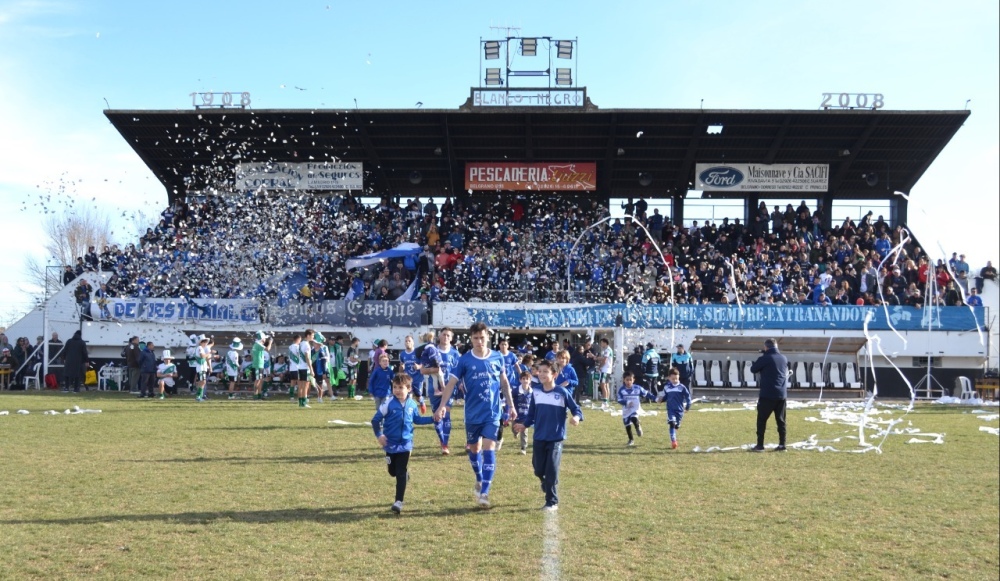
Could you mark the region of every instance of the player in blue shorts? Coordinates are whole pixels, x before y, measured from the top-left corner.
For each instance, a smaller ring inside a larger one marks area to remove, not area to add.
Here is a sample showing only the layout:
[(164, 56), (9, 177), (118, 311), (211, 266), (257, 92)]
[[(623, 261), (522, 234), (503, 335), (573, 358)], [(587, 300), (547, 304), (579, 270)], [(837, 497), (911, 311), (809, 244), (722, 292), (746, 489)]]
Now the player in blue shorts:
[(667, 415), (672, 449), (678, 448), (677, 433), (685, 411), (690, 409), (691, 399), (689, 388), (679, 382), (680, 373), (677, 368), (669, 368), (668, 377), (663, 389), (656, 398), (657, 403), (666, 400)]
[[(434, 426), (440, 442), (442, 455), (450, 455), (449, 443), (451, 428), (451, 421), (450, 410), (454, 403), (453, 399), (448, 399), (442, 407), (442, 396), (445, 380), (442, 370), (444, 366), (440, 353), (434, 343), (434, 332), (427, 332), (421, 337), (425, 344), (420, 351), (420, 372), (424, 378), (426, 395), (430, 398), (433, 411), (444, 407), (445, 413), (441, 419), (435, 418)], [(441, 334), (450, 333), (450, 329), (444, 329)]]
[(418, 359), (418, 353), (414, 346), (414, 340), (411, 335), (407, 335), (404, 340), (404, 351), (400, 352), (399, 357), (404, 372), (411, 377), (412, 390), (411, 396), (418, 404), (422, 413), (426, 413), (426, 407), (424, 402), (423, 377), (420, 370), (421, 365)]
[(631, 371), (627, 371), (623, 374), (622, 381), (623, 385), (617, 391), (617, 401), (622, 407), (622, 418), (628, 437), (627, 446), (634, 446), (633, 431), (633, 425), (637, 434), (640, 438), (643, 434), (638, 416), (641, 409), (640, 404), (643, 399), (649, 400), (654, 396), (642, 386), (634, 383), (634, 375)]
[[(465, 425), (469, 459), (477, 481), (474, 493), (480, 506), (484, 508), (490, 508), (489, 493), (496, 467), (496, 443), (502, 412), (502, 403), (506, 402), (512, 422), (518, 418), (501, 355), (488, 347), (489, 331), (486, 323), (478, 322), (470, 327), (472, 350), (461, 356), (446, 385), (442, 395), (443, 400), (449, 400), (459, 380), (465, 383)], [(447, 411), (443, 405), (434, 412), (436, 419), (442, 419)]]

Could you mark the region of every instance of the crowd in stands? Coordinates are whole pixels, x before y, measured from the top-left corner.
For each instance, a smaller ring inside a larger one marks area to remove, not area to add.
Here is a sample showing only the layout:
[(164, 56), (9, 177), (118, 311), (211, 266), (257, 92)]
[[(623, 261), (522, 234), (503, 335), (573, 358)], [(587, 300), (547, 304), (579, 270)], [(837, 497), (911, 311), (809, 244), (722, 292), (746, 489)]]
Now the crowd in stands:
[[(377, 206), (365, 206), (356, 197), (258, 194), (208, 197), (171, 206), (137, 244), (91, 249), (63, 277), (67, 284), (90, 269), (111, 272), (110, 279), (95, 290), (81, 278), (78, 282), (77, 301), (104, 304), (109, 296), (274, 299), (293, 274), (308, 282), (294, 290), (299, 300), (341, 299), (353, 290), (354, 299), (389, 300), (399, 299), (416, 278), (414, 298), (426, 301), (626, 302), (696, 304), (740, 303), (755, 304), (925, 305), (927, 288), (934, 289), (933, 305), (958, 305), (979, 300), (964, 256), (933, 263), (903, 229), (869, 213), (856, 223), (850, 216), (827, 230), (822, 213), (805, 205), (767, 208), (763, 201), (749, 224), (737, 220), (677, 227), (641, 199), (624, 212), (637, 218), (606, 220), (609, 208), (589, 199), (570, 201), (550, 198), (496, 196), (445, 200), (441, 206), (415, 198), (402, 205), (384, 197)], [(346, 272), (347, 258), (394, 247), (403, 242), (415, 242), (424, 249), (418, 256)], [(996, 279), (996, 269), (989, 263), (976, 279)]]

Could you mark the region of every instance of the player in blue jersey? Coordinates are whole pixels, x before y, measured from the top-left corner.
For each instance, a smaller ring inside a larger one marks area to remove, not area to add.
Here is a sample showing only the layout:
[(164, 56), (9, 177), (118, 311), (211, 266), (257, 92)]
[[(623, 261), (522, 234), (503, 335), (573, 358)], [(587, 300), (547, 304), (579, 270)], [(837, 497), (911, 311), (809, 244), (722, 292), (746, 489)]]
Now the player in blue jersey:
[(666, 400), (667, 418), (669, 429), (672, 449), (678, 448), (677, 433), (685, 411), (689, 410), (691, 405), (691, 398), (689, 388), (679, 382), (680, 374), (678, 368), (669, 368), (667, 380), (662, 390), (656, 398), (657, 403)]
[(555, 374), (551, 363), (545, 359), (536, 363), (538, 378), (542, 385), (533, 389), (527, 415), (514, 425), (514, 431), (519, 433), (534, 425), (532, 462), (535, 474), (540, 480), (545, 496), (545, 504), (542, 509), (548, 511), (558, 510), (558, 498), (557, 489), (562, 450), (562, 444), (565, 437), (566, 411), (571, 412), (570, 424), (576, 425), (583, 420), (582, 410), (573, 398), (571, 393), (564, 388), (555, 385)]
[(410, 374), (402, 373), (392, 377), (392, 397), (386, 398), (377, 409), (371, 422), (378, 443), (385, 451), (389, 475), (396, 478), (395, 501), (391, 507), (392, 511), (399, 514), (402, 510), (406, 486), (409, 478), (407, 467), (412, 447), (414, 425), (425, 425), (433, 423), (433, 419), (419, 415), (419, 406), (409, 397), (412, 380)]
[(411, 397), (420, 405), (421, 413), (426, 413), (426, 408), (424, 403), (423, 382), (423, 376), (420, 370), (421, 365), (418, 359), (418, 353), (414, 346), (414, 340), (411, 335), (407, 335), (404, 340), (404, 351), (400, 352), (399, 359), (405, 373), (410, 375), (412, 384)]
[[(421, 366), (420, 371), (424, 379), (426, 393), (431, 402), (432, 410), (437, 410), (443, 406), (441, 397), (445, 383), (442, 368), (444, 364), (439, 351), (434, 343), (434, 332), (427, 332), (421, 337), (425, 344), (420, 351), (419, 362)], [(454, 405), (454, 399), (444, 402), (445, 414), (439, 421), (435, 416), (435, 430), (439, 438), (442, 454), (450, 455), (449, 443), (451, 428), (450, 408)], [(450, 329), (444, 329), (441, 334), (450, 333)]]
[(623, 374), (622, 381), (623, 385), (618, 389), (617, 400), (622, 407), (622, 418), (628, 437), (628, 446), (634, 446), (633, 431), (633, 425), (637, 434), (640, 438), (643, 434), (638, 415), (641, 410), (641, 400), (653, 398), (652, 394), (642, 386), (634, 383), (634, 375), (631, 371), (627, 371)]
[[(468, 456), (477, 481), (474, 493), (480, 506), (489, 509), (489, 493), (496, 467), (496, 445), (502, 412), (502, 403), (506, 402), (512, 421), (518, 419), (501, 355), (488, 347), (489, 331), (486, 323), (478, 322), (470, 327), (471, 350), (460, 357), (442, 394), (442, 399), (448, 401), (460, 380), (465, 384), (465, 421)], [(447, 411), (442, 405), (435, 412), (436, 419), (442, 419)]]
[(509, 381), (512, 381), (519, 376), (519, 372), (517, 371), (518, 361), (518, 356), (509, 350), (509, 340), (505, 338), (500, 340), (498, 345), (498, 349), (503, 359), (506, 373)]

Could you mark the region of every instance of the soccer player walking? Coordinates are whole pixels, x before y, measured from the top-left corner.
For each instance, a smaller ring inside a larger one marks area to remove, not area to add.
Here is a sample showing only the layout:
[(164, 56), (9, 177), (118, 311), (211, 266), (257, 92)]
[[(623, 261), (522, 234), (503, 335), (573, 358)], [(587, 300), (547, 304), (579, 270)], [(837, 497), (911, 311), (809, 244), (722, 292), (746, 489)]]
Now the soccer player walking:
[(470, 327), (471, 350), (460, 357), (457, 364), (451, 371), (451, 376), (443, 391), (441, 398), (442, 404), (435, 410), (435, 419), (441, 421), (447, 412), (447, 406), (443, 404), (449, 400), (459, 380), (465, 383), (465, 425), (469, 460), (476, 478), (475, 497), (482, 508), (490, 508), (489, 494), (496, 467), (496, 444), (502, 412), (501, 394), (510, 411), (511, 421), (516, 420), (517, 416), (502, 356), (489, 348), (489, 331), (486, 323), (478, 322)]

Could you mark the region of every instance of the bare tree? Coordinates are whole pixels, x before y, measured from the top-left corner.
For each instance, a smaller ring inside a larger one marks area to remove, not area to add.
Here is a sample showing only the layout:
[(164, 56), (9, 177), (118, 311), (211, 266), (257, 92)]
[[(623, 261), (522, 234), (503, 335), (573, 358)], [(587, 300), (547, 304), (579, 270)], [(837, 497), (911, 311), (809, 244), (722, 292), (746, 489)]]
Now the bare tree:
[(52, 214), (43, 223), (45, 259), (47, 263), (58, 265), (60, 268), (48, 268), (30, 255), (25, 259), (25, 268), (28, 278), (27, 283), (39, 289), (45, 289), (50, 294), (62, 287), (62, 267), (66, 265), (75, 265), (77, 258), (83, 257), (89, 247), (93, 246), (100, 252), (104, 246), (110, 243), (112, 234), (110, 218), (104, 213), (88, 207), (70, 209), (62, 214)]

